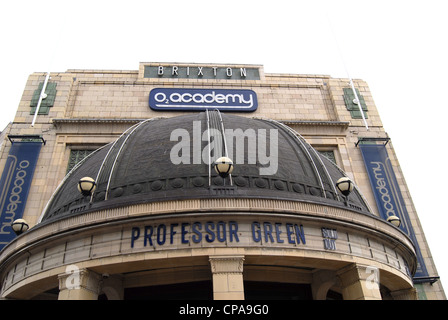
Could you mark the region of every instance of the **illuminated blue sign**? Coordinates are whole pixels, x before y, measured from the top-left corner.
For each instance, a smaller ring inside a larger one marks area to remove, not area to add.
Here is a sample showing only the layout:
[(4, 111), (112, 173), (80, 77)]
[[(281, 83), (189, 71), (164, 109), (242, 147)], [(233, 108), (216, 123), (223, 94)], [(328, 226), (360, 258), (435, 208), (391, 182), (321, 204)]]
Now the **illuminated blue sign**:
[(256, 110), (258, 106), (257, 96), (255, 92), (251, 90), (206, 89), (167, 88), (166, 88), (156, 88), (150, 91), (149, 100), (149, 105), (151, 109), (159, 111), (204, 111), (208, 109), (213, 110), (217, 109), (221, 111), (252, 112)]

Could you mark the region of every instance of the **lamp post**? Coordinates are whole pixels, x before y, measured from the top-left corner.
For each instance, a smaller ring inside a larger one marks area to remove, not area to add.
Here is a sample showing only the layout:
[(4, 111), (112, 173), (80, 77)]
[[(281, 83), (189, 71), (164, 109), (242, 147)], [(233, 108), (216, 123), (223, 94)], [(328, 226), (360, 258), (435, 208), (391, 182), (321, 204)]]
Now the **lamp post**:
[(84, 177), (80, 179), (78, 183), (78, 189), (81, 193), (84, 196), (88, 196), (92, 194), (96, 188), (96, 184), (95, 180), (89, 177)]
[(11, 225), (12, 228), (14, 232), (17, 236), (25, 232), (29, 229), (29, 226), (27, 222), (23, 219), (16, 219)]
[(348, 197), (352, 190), (353, 190), (354, 186), (353, 182), (347, 177), (342, 177), (336, 182), (336, 186), (339, 191), (344, 195), (345, 199), (345, 205), (348, 206)]

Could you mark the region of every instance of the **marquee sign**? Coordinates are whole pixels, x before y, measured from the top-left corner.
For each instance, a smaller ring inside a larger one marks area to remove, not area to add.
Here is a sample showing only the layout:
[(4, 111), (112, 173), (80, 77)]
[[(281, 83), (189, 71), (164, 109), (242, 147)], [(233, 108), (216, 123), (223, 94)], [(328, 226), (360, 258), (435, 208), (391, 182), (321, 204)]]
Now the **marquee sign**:
[(221, 111), (251, 112), (256, 110), (258, 106), (257, 94), (251, 90), (208, 89), (178, 88), (156, 88), (150, 91), (149, 100), (149, 105), (151, 109), (158, 111), (204, 111), (208, 109), (213, 110), (217, 109)]
[[(204, 243), (216, 243), (237, 244), (243, 242), (247, 243), (248, 239), (241, 238), (250, 238), (250, 242), (254, 244), (275, 244), (306, 245), (306, 239), (303, 225), (290, 223), (253, 222), (249, 225), (235, 221), (208, 221), (206, 222), (197, 222), (191, 223), (187, 222), (166, 224), (162, 223), (157, 225), (148, 225), (141, 227), (133, 227), (131, 233), (131, 249), (138, 243), (141, 247), (161, 247), (165, 245), (172, 245), (179, 242), (183, 245), (199, 244)], [(243, 233), (251, 236), (245, 237)]]
[[(330, 223), (325, 224), (301, 221), (300, 219), (252, 219), (245, 217), (215, 220), (203, 217), (190, 218), (190, 217), (168, 219), (166, 218), (154, 219), (133, 223), (119, 232), (115, 236), (105, 237), (110, 245), (119, 250), (119, 254), (129, 254), (139, 252), (202, 248), (236, 248), (247, 247), (258, 248), (283, 248), (289, 250), (294, 249), (341, 253), (381, 261), (411, 277), (410, 271), (407, 262), (393, 244), (388, 239), (372, 238), (363, 233), (352, 229), (339, 227)], [(101, 252), (105, 252), (103, 243), (98, 241)], [(109, 239), (117, 239), (112, 244)], [(92, 252), (96, 252), (95, 248)]]

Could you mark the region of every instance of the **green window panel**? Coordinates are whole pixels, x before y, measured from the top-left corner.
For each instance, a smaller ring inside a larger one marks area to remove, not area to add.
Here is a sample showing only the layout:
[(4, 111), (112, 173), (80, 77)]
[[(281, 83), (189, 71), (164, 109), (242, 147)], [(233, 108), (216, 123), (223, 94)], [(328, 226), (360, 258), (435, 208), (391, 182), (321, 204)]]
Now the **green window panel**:
[(67, 173), (71, 171), (75, 165), (81, 161), (93, 152), (95, 151), (93, 150), (71, 150), (67, 169)]
[[(38, 115), (47, 115), (49, 112), (49, 108), (53, 106), (56, 96), (57, 91), (56, 89), (57, 83), (53, 83), (49, 82), (47, 85), (45, 92), (47, 96), (46, 98), (42, 100)], [(31, 108), (30, 115), (34, 115), (37, 107), (41, 91), (42, 91), (43, 86), (44, 82), (40, 82), (42, 83), (39, 83), (38, 88), (34, 91), (33, 96), (30, 104)]]
[(335, 151), (317, 151), (321, 154), (327, 158), (335, 164), (336, 164), (336, 158), (334, 152)]
[[(350, 112), (352, 119), (362, 119), (362, 115), (358, 105), (355, 102), (356, 99), (354, 94), (352, 88), (343, 88), (344, 94), (344, 99), (347, 110)], [(367, 112), (368, 110), (365, 101), (363, 97), (356, 88), (356, 93), (360, 101), (362, 110), (363, 110), (364, 116), (367, 120), (368, 116)]]

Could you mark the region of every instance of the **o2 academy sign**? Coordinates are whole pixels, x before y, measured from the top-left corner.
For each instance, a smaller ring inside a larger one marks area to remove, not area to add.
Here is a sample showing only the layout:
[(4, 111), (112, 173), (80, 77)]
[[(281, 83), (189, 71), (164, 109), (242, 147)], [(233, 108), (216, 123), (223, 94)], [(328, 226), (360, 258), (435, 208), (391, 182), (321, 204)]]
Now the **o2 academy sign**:
[(158, 111), (203, 111), (208, 109), (212, 110), (216, 109), (224, 111), (251, 112), (256, 110), (258, 106), (257, 96), (255, 92), (251, 90), (208, 89), (178, 88), (156, 88), (150, 91), (149, 100), (149, 105), (151, 109)]

